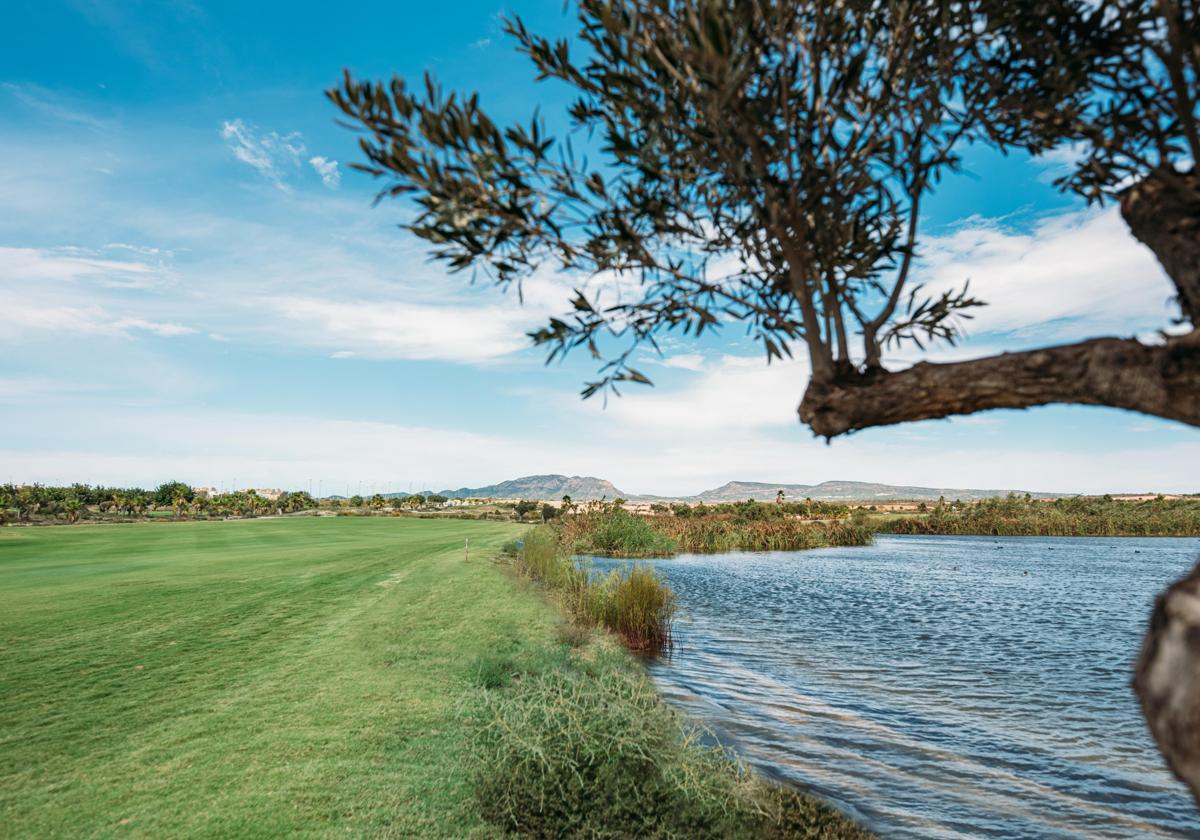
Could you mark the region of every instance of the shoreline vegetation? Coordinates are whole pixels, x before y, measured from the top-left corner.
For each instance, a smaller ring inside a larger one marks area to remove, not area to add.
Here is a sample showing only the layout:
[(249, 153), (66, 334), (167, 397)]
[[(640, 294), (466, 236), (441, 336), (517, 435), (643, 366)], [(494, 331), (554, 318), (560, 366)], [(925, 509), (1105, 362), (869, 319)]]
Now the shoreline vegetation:
[(1151, 537), (1158, 536), (1187, 537), (1200, 536), (1200, 496), (1169, 499), (1161, 497), (1132, 501), (1114, 499), (1110, 497), (1079, 497), (1042, 500), (1011, 495), (967, 503), (941, 501), (931, 506), (922, 504), (915, 515), (904, 515), (882, 519), (872, 523), (877, 532), (890, 534), (980, 536), (1096, 536), (1111, 537), (1128, 536)]
[[(571, 587), (548, 587), (564, 558), (555, 533), (507, 523), (385, 518), (294, 517), (153, 527), (23, 528), (0, 533), (0, 636), (9, 641), (0, 705), (9, 743), (0, 758), (0, 792), (9, 831), (21, 836), (303, 835), (308, 836), (535, 837), (870, 838), (831, 805), (756, 775), (663, 701), (645, 673), (599, 619), (565, 622), (553, 602)], [(597, 582), (616, 604), (631, 602)]]
[[(486, 689), (507, 689), (507, 694), (485, 694), (482, 704), (487, 720), (474, 742), (483, 769), (477, 783), (477, 796), (485, 816), (508, 832), (531, 837), (590, 837), (811, 838), (815, 840), (864, 840), (873, 836), (830, 805), (799, 790), (755, 775), (707, 732), (668, 706), (648, 678), (612, 640), (617, 638), (632, 652), (655, 654), (671, 649), (675, 598), (654, 569), (637, 564), (600, 575), (574, 557), (572, 537), (560, 527), (540, 525), (502, 547), (498, 557), (524, 579), (536, 584), (568, 622), (559, 634), (575, 652), (565, 667), (528, 669), (510, 657), (478, 664), (478, 683)], [(613, 508), (595, 512), (605, 526), (642, 544), (660, 539), (625, 519), (633, 514)]]

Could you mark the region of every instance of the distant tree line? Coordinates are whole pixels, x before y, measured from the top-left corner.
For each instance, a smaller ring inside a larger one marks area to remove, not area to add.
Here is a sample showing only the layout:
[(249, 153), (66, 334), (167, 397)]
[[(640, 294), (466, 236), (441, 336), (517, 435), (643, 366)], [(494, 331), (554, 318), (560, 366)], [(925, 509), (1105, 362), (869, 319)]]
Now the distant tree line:
[(900, 534), (986, 535), (991, 536), (1200, 536), (1200, 497), (1168, 499), (1161, 496), (1145, 501), (1115, 500), (1111, 496), (1062, 498), (1051, 500), (1011, 495), (973, 502), (939, 502), (920, 514), (880, 522), (875, 526), (882, 532)]
[(251, 517), (267, 514), (293, 513), (317, 508), (317, 503), (309, 493), (303, 491), (285, 492), (272, 500), (251, 489), (211, 495), (196, 492), (191, 486), (179, 481), (168, 481), (151, 490), (137, 487), (120, 487), (77, 483), (65, 486), (0, 484), (0, 522), (77, 522), (83, 519), (123, 520), (145, 517), (157, 511), (167, 511), (176, 518), (206, 518)]

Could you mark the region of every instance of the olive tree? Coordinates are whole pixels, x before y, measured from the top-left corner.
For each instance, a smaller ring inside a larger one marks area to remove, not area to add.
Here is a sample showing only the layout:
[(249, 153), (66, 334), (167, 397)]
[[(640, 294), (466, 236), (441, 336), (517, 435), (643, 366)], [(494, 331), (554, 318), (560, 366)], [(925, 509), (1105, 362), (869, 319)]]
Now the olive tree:
[[(430, 76), (415, 88), (400, 78), (378, 83), (347, 78), (328, 95), (364, 132), (362, 170), (388, 180), (380, 196), (412, 196), (418, 211), (406, 226), (449, 266), (516, 288), (544, 266), (597, 281), (577, 291), (570, 310), (530, 335), (554, 360), (580, 347), (602, 361), (601, 375), (584, 388), (584, 396), (648, 378), (630, 364), (634, 352), (671, 330), (694, 336), (725, 322), (741, 322), (772, 360), (805, 348), (812, 374), (798, 414), (816, 433), (829, 437), (868, 427), (984, 410), (1061, 402), (1109, 405), (1200, 424), (1200, 350), (1195, 332), (1155, 343), (1106, 338), (949, 364), (921, 363), (897, 372), (884, 368), (885, 347), (955, 339), (978, 301), (964, 288), (925, 297), (913, 280), (922, 200), (945, 172), (956, 167), (963, 141), (980, 138), (1037, 149), (1084, 137), (1095, 149), (1072, 182), (1099, 200), (1116, 192), (1130, 175), (1186, 188), (1163, 209), (1160, 186), (1130, 193), (1126, 218), (1138, 217), (1137, 203), (1159, 196), (1148, 219), (1174, 209), (1172, 233), (1135, 225), (1178, 287), (1183, 319), (1193, 320), (1200, 295), (1195, 253), (1194, 175), (1165, 174), (1189, 153), (1176, 142), (1195, 133), (1194, 13), (1178, 27), (1147, 24), (1128, 10), (1087, 2), (1021, 3), (852, 0), (835, 4), (773, 0), (582, 0), (578, 44), (541, 38), (512, 18), (507, 29), (541, 77), (563, 81), (577, 94), (568, 115), (598, 160), (577, 152), (571, 138), (548, 137), (539, 118), (502, 127), (486, 114), (475, 95), (445, 94)], [(1030, 69), (1065, 43), (1084, 52), (1061, 63), (1059, 75)], [(1163, 136), (1154, 157), (1143, 156), (1141, 131)], [(1173, 43), (1161, 69), (1138, 69)], [(1179, 83), (1171, 55), (1188, 64)], [(1040, 27), (1025, 24), (1032, 13), (1045, 13)], [(1139, 102), (1157, 110), (1151, 119), (1137, 110)]]

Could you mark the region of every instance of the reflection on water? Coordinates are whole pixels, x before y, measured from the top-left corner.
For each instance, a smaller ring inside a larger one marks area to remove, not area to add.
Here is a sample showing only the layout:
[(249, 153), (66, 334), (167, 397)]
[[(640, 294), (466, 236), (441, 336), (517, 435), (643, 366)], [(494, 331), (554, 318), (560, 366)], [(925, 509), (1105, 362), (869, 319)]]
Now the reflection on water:
[(649, 668), (668, 698), (711, 727), (750, 762), (770, 773), (798, 781), (839, 804), (887, 837), (1121, 837), (1200, 836), (1200, 819), (1185, 788), (1171, 777), (1149, 738), (1129, 686), (1132, 663), (1154, 595), (1190, 567), (1200, 553), (1200, 539), (881, 537), (873, 547), (790, 552), (685, 555), (655, 562), (678, 594), (683, 612), (676, 629), (682, 648)]

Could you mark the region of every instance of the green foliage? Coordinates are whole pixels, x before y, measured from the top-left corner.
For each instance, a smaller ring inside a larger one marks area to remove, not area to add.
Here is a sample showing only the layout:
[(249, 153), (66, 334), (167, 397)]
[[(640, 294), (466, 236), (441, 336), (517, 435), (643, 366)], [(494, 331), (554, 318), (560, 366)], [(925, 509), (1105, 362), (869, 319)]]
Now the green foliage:
[(1138, 501), (1114, 500), (1110, 497), (1079, 497), (1040, 501), (1010, 494), (1006, 497), (989, 499), (959, 505), (939, 503), (925, 515), (884, 520), (875, 526), (882, 532), (900, 534), (985, 535), (1000, 536), (1200, 536), (1200, 497)]
[(514, 510), (518, 519), (523, 519), (527, 514), (537, 510), (538, 506), (536, 502), (525, 500), (520, 500), (514, 505)]
[(754, 778), (722, 749), (701, 745), (701, 733), (666, 707), (650, 683), (613, 652), (600, 647), (557, 668), (515, 677), (507, 689), (486, 692), (481, 701), (482, 723), (474, 740), (476, 797), (484, 817), (508, 832), (539, 838), (757, 838), (761, 837), (856, 838), (868, 836), (828, 807), (799, 794), (776, 789)]
[(621, 557), (640, 557), (665, 556), (675, 553), (679, 547), (676, 542), (651, 524), (649, 520), (617, 506), (594, 503), (582, 512), (564, 519), (562, 526), (564, 542), (573, 554), (599, 554)]
[(730, 816), (736, 804), (737, 771), (720, 766), (723, 759), (692, 746), (646, 682), (622, 670), (605, 669), (595, 673), (553, 671), (520, 681), (510, 694), (491, 694), (485, 702), (490, 721), (480, 729), (474, 746), (482, 767), (476, 778), (476, 798), (485, 817), (508, 831), (539, 838), (602, 837), (729, 836), (734, 826)]
[(154, 503), (161, 506), (171, 506), (177, 497), (182, 497), (190, 503), (194, 496), (191, 486), (181, 481), (171, 481), (159, 485), (153, 493)]
[(604, 503), (590, 503), (578, 513), (563, 517), (554, 523), (562, 534), (563, 541), (574, 553), (629, 557), (662, 556), (678, 552), (716, 552), (736, 550), (798, 550), (830, 546), (852, 546), (870, 544), (873, 530), (862, 517), (854, 518), (846, 505), (814, 502), (778, 504), (747, 501), (707, 506), (672, 505), (672, 515), (642, 516)]
[(657, 651), (671, 646), (671, 627), (676, 608), (673, 593), (653, 569), (638, 566), (628, 569), (615, 569), (602, 576), (592, 574), (590, 569), (574, 560), (562, 541), (561, 531), (550, 526), (540, 526), (529, 530), (514, 563), (520, 573), (542, 584), (561, 598), (564, 607), (574, 621), (584, 626), (599, 626), (617, 634), (631, 649)]

